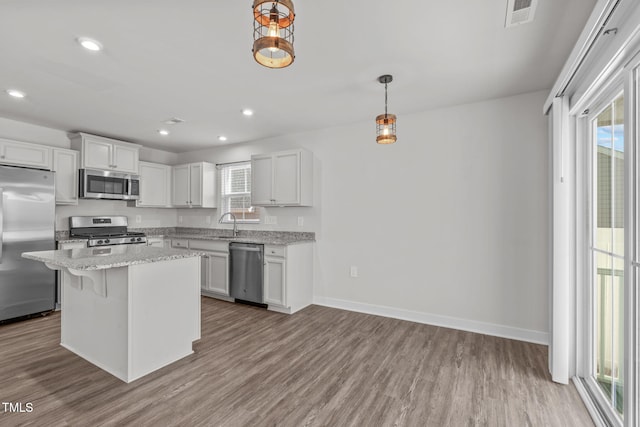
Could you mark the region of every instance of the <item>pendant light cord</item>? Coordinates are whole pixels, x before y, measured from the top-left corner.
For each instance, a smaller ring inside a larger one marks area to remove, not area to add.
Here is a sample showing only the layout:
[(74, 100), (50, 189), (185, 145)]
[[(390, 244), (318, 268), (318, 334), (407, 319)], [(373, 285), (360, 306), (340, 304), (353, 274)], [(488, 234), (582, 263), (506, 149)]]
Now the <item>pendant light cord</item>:
[(387, 84), (385, 81), (385, 119), (387, 119)]

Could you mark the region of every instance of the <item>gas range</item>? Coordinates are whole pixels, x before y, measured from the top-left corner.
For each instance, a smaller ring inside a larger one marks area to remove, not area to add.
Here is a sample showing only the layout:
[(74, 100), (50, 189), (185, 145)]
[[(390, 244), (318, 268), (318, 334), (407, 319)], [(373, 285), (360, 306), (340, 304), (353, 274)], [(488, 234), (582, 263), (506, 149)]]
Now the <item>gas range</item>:
[(70, 230), (70, 237), (87, 239), (87, 246), (89, 247), (131, 244), (146, 244), (147, 241), (144, 233), (127, 231), (128, 220), (126, 216), (102, 216), (98, 217), (82, 216), (77, 216), (69, 218)]

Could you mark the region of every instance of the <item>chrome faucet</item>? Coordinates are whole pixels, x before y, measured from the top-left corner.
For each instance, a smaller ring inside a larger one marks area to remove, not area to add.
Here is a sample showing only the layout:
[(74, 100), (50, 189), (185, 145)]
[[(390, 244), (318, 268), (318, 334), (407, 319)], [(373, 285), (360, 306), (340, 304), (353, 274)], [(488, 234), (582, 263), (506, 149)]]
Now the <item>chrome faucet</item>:
[(233, 231), (233, 237), (237, 237), (238, 232), (237, 225), (236, 217), (233, 213), (229, 212), (226, 212), (220, 217), (218, 222), (221, 223), (222, 223), (222, 219), (227, 215), (231, 216), (232, 217), (234, 222)]

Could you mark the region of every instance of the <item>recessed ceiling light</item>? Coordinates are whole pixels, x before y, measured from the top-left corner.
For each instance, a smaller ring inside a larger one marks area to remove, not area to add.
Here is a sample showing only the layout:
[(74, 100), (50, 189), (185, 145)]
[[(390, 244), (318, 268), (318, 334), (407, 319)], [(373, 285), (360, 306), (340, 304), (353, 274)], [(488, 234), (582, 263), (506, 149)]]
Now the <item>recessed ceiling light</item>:
[(158, 132), (161, 135), (166, 136), (170, 134), (170, 132), (168, 130), (164, 129), (159, 129)]
[(81, 37), (77, 39), (77, 40), (80, 45), (86, 49), (92, 51), (101, 51), (103, 48), (101, 44), (95, 40), (89, 38), (83, 37)]
[(220, 136), (218, 136), (218, 140), (222, 142), (227, 141), (227, 137), (222, 135)]
[(26, 96), (25, 93), (22, 92), (18, 90), (12, 89), (8, 89), (7, 91), (6, 89), (6, 93), (15, 98), (23, 98)]
[(242, 112), (243, 115), (248, 116), (252, 116), (254, 114), (253, 110), (249, 109), (243, 109)]

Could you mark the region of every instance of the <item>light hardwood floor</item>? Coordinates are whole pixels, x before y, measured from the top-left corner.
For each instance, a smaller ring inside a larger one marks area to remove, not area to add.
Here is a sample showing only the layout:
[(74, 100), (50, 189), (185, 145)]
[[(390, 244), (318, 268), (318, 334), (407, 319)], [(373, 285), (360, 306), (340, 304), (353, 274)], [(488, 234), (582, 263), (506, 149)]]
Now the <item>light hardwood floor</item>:
[(547, 369), (547, 347), (510, 340), (317, 306), (311, 306), (294, 315), (288, 316), (252, 307), (202, 298), (202, 339), (195, 344), (193, 355), (127, 385), (59, 346), (59, 313), (23, 322), (0, 326), (0, 402), (31, 402), (34, 410), (29, 413), (6, 413), (0, 404), (0, 426), (24, 425), (51, 426), (151, 425), (156, 426), (365, 426), (588, 426), (593, 424), (573, 385), (563, 386), (551, 382)]

